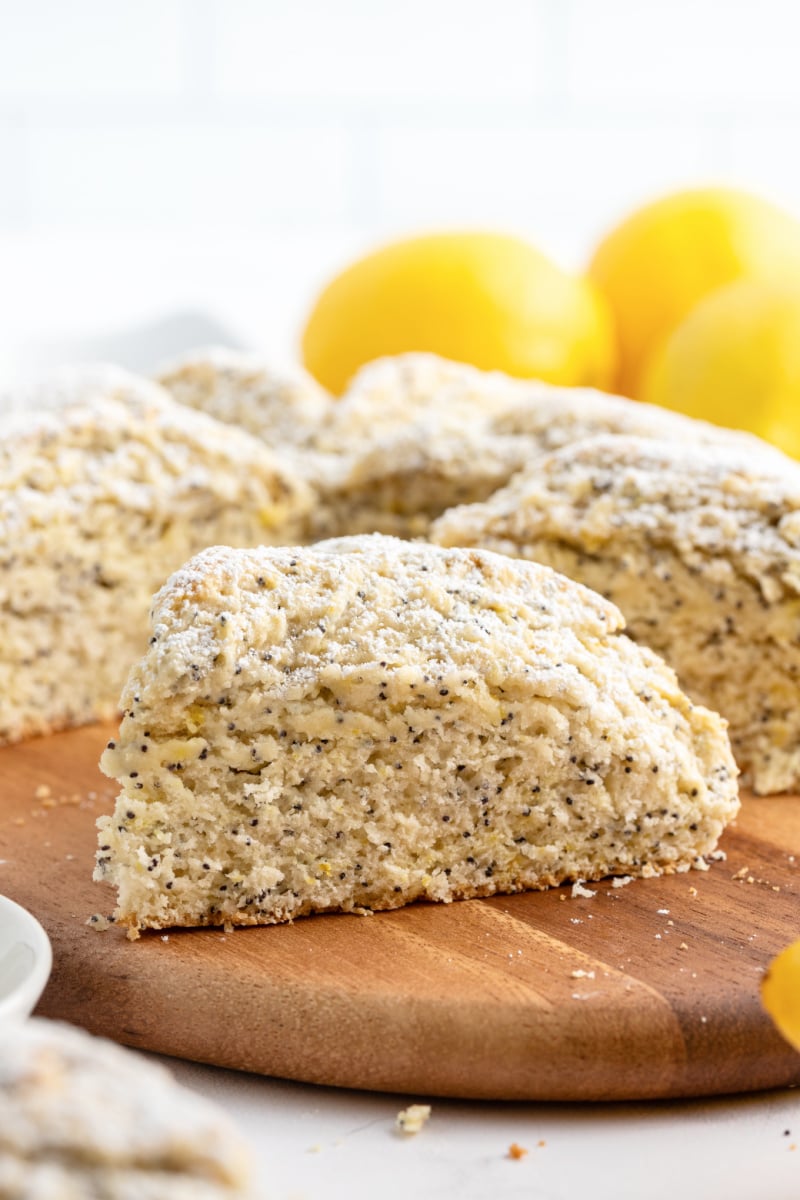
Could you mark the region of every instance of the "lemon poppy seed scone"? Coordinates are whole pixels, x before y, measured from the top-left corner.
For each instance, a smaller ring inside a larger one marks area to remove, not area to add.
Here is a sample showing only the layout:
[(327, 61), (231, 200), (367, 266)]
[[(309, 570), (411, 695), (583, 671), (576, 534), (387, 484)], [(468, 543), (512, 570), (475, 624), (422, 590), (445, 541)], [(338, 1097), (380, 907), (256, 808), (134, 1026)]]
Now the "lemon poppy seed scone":
[(407, 537), (424, 535), (432, 519), (454, 504), (475, 502), (489, 496), (529, 462), (536, 444), (526, 436), (493, 433), (491, 420), (519, 397), (540, 385), (523, 384), (499, 372), (486, 372), (430, 354), (414, 353), (379, 359), (366, 365), (354, 376), (342, 398), (333, 405), (311, 442), (317, 454), (313, 483), (321, 499), (312, 517), (313, 538), (375, 531)]
[(744, 455), (732, 446), (693, 446), (631, 438), (603, 437), (589, 440), (546, 457), (484, 504), (454, 509), (436, 521), (430, 537), (442, 545), (479, 546), (550, 565), (609, 597), (624, 613), (631, 636), (661, 653), (677, 672), (681, 684), (694, 699), (715, 708), (728, 719), (735, 757), (757, 792), (768, 793), (799, 787), (800, 771), (800, 468), (781, 456)]
[(250, 1153), (224, 1114), (212, 1104), (179, 1085), (162, 1066), (68, 1025), (36, 1019), (0, 1027), (0, 1195), (6, 1200), (228, 1200), (249, 1195)]
[(127, 682), (121, 731), (102, 756), (101, 767), (122, 786), (113, 814), (100, 819), (96, 877), (118, 887), (117, 920), (132, 930), (182, 925), (275, 923), (313, 912), (394, 908), (419, 898), (442, 901), (546, 886), (614, 873), (645, 875), (688, 869), (714, 848), (725, 823), (738, 811), (736, 772), (722, 719), (685, 699), (669, 667), (621, 634), (622, 616), (609, 602), (548, 569), (488, 553), (452, 550), (375, 535), (327, 542), (303, 549), (207, 550), (172, 577), (153, 602), (151, 645)]
[(479, 419), (484, 425), (525, 397), (547, 393), (549, 385), (515, 379), (498, 371), (487, 372), (467, 364), (452, 361), (430, 353), (408, 353), (378, 359), (364, 366), (355, 374), (341, 398), (333, 404), (313, 440), (315, 448), (338, 454), (380, 436), (399, 434), (422, 420), (434, 420), (444, 428), (457, 431), (469, 420)]
[(0, 527), (2, 531), (0, 608), (0, 743), (115, 714), (124, 678), (146, 640), (148, 606), (154, 591), (183, 561), (207, 545), (223, 540), (234, 545), (297, 540), (312, 502), (310, 491), (255, 438), (176, 404), (155, 384), (120, 398), (95, 393), (85, 404), (71, 403), (50, 412), (17, 413), (0, 421)]
[(534, 451), (527, 438), (492, 435), (481, 422), (461, 420), (461, 429), (451, 428), (437, 420), (418, 420), (401, 430), (374, 437), (347, 456), (315, 455), (310, 479), (319, 498), (310, 517), (309, 541), (324, 537), (377, 532), (404, 537), (425, 536), (432, 520), (454, 504), (478, 502), (490, 496), (530, 462)]
[(160, 373), (159, 381), (179, 403), (203, 411), (221, 421), (240, 426), (273, 446), (295, 447), (310, 444), (327, 417), (334, 400), (310, 375), (299, 367), (283, 371), (274, 370), (253, 354), (216, 347), (210, 347), (194, 351)]
[(675, 442), (690, 445), (724, 445), (745, 454), (771, 458), (778, 464), (786, 465), (789, 460), (775, 447), (753, 435), (742, 431), (725, 428), (666, 409), (588, 388), (548, 387), (539, 383), (526, 394), (519, 396), (492, 419), (492, 432), (497, 435), (530, 439), (535, 442), (535, 455), (551, 452), (591, 437), (612, 434)]
[(486, 435), (522, 438), (525, 452), (541, 453), (603, 433), (623, 434), (668, 440), (688, 440), (698, 442), (731, 442), (750, 452), (757, 449), (783, 457), (778, 450), (750, 434), (723, 428), (653, 405), (585, 387), (562, 387), (537, 380), (513, 378), (498, 371), (486, 371), (430, 354), (414, 353), (376, 360), (357, 372), (342, 398), (331, 407), (313, 442), (318, 448), (338, 452), (378, 436), (401, 435), (411, 427), (433, 420), (440, 427), (455, 433), (476, 422)]
[(333, 419), (334, 399), (301, 367), (278, 371), (252, 353), (216, 347), (195, 350), (160, 373), (159, 380), (177, 402), (238, 427), (263, 440), (279, 456), (286, 469), (313, 489), (316, 503), (309, 510), (309, 521), (297, 535), (305, 542), (339, 531), (337, 501), (351, 467), (350, 449), (338, 445), (335, 454), (322, 449), (323, 432)]

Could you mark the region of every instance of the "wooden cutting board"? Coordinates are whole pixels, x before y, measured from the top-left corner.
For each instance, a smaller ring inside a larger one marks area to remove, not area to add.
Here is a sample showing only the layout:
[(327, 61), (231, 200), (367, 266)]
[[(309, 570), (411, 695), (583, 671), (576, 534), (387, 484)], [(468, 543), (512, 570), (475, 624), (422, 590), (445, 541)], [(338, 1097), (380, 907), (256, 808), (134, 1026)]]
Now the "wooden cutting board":
[(113, 728), (96, 726), (0, 750), (0, 889), (36, 914), (52, 938), (55, 969), (38, 1011), (137, 1047), (214, 1064), (318, 1083), (428, 1095), (513, 1099), (589, 1100), (686, 1096), (751, 1090), (800, 1083), (800, 1058), (780, 1038), (759, 1005), (759, 983), (769, 957), (800, 934), (800, 797), (745, 798), (742, 815), (721, 843), (728, 857), (708, 870), (628, 885), (592, 884), (593, 898), (572, 898), (570, 889), (441, 905), (419, 904), (373, 917), (321, 916), (261, 929), (176, 931), (131, 942), (114, 926), (100, 933), (85, 923), (91, 914), (113, 910), (112, 889), (91, 882), (96, 818), (112, 804), (113, 786), (95, 767)]

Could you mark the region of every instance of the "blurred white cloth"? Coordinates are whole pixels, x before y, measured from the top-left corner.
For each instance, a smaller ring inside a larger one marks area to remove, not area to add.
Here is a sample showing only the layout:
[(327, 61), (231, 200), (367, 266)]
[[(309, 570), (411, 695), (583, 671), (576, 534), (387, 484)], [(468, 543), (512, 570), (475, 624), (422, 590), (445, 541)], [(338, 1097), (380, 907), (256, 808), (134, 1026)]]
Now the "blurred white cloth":
[(5, 352), (5, 370), (0, 376), (0, 387), (12, 388), (43, 384), (39, 400), (46, 407), (60, 403), (60, 395), (70, 390), (69, 376), (73, 377), (78, 387), (83, 381), (91, 387), (93, 379), (100, 380), (104, 373), (112, 378), (114, 366), (149, 376), (170, 361), (196, 347), (213, 344), (234, 348), (245, 348), (239, 336), (213, 317), (202, 312), (185, 311), (173, 313), (137, 326), (95, 336), (65, 337), (29, 337), (7, 346)]
[(212, 343), (254, 349), (278, 369), (299, 361), (298, 336), (314, 298), (327, 279), (363, 248), (363, 236), (354, 231), (329, 237), (265, 234), (259, 239), (229, 233), (200, 238), (190, 232), (183, 236), (98, 236), (0, 237), (0, 387), (56, 366), (101, 360), (147, 372), (198, 345)]

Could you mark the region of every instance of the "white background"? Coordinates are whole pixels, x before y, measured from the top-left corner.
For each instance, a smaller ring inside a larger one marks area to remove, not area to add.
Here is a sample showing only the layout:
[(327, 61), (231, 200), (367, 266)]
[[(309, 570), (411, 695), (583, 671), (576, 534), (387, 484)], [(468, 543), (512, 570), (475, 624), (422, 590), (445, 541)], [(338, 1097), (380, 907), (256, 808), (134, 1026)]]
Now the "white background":
[(345, 259), (388, 236), (443, 226), (483, 226), (518, 230), (567, 265), (581, 266), (601, 232), (639, 201), (682, 184), (722, 181), (757, 189), (800, 213), (800, 4), (786, 0), (315, 0), (0, 0), (0, 316), (6, 336), (110, 329), (187, 305), (210, 309), (271, 353), (290, 354), (298, 323), (318, 284)]
[[(659, 192), (691, 183), (727, 182), (760, 191), (800, 214), (800, 2), (794, 0), (315, 0), (0, 0), (0, 375), (75, 351), (75, 343), (188, 308), (207, 312), (274, 357), (291, 357), (299, 322), (317, 287), (338, 265), (387, 236), (450, 226), (507, 228), (523, 233), (567, 266), (581, 267), (599, 235), (630, 208)], [(223, 1103), (256, 1148), (263, 1194), (276, 1200), (414, 1197), (471, 1200), (496, 1196), (548, 1200), (587, 1195), (603, 1200), (718, 1200), (794, 1200), (800, 1191), (800, 1120), (797, 1093), (673, 1105), (601, 1106), (489, 1105), (435, 1101), (430, 1126), (407, 1143), (392, 1135), (392, 1120), (403, 1100), (244, 1077), (183, 1064), (178, 1076)], [(521, 1163), (504, 1157), (513, 1139), (531, 1149)]]

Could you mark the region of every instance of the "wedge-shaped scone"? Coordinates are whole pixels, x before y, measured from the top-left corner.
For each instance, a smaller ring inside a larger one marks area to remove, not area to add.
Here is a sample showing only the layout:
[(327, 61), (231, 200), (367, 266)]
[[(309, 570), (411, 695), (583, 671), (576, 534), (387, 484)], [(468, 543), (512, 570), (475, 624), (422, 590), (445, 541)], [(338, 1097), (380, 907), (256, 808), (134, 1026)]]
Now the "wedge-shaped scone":
[(223, 1113), (213, 1105), (178, 1084), (163, 1067), (68, 1025), (42, 1020), (0, 1026), (0, 1195), (6, 1200), (229, 1200), (249, 1194), (250, 1153)]
[(312, 537), (376, 530), (406, 536), (425, 535), (433, 519), (454, 505), (483, 501), (542, 454), (590, 436), (608, 432), (701, 443), (731, 443), (749, 454), (783, 455), (749, 434), (722, 429), (669, 411), (589, 389), (554, 387), (540, 382), (514, 379), (499, 372), (486, 372), (428, 354), (407, 354), (370, 363), (356, 375), (342, 399), (331, 406), (312, 443), (329, 457), (330, 466), (309, 460), (310, 478), (321, 495), (312, 517)]
[(497, 435), (533, 439), (537, 455), (575, 444), (590, 437), (613, 434), (676, 442), (691, 445), (725, 445), (741, 454), (765, 456), (784, 466), (789, 460), (776, 447), (747, 432), (725, 428), (666, 409), (588, 388), (550, 387), (537, 383), (526, 393), (518, 394), (516, 399), (492, 419), (492, 431)]
[(315, 448), (335, 453), (343, 453), (365, 443), (401, 433), (421, 422), (432, 421), (441, 429), (457, 431), (477, 418), (486, 429), (492, 420), (501, 418), (508, 408), (523, 400), (546, 394), (555, 389), (536, 381), (521, 381), (497, 371), (489, 372), (428, 353), (410, 353), (376, 360), (361, 368), (352, 379), (343, 395), (331, 408), (313, 439)]
[(207, 550), (175, 575), (154, 600), (152, 644), (126, 684), (121, 732), (102, 757), (102, 769), (122, 784), (114, 814), (101, 819), (96, 875), (118, 886), (117, 920), (133, 929), (179, 925), (274, 923), (316, 911), (394, 908), (419, 898), (442, 901), (536, 888), (618, 872), (641, 876), (688, 869), (710, 851), (738, 806), (735, 768), (721, 718), (688, 702), (662, 661), (621, 634), (622, 617), (607, 601), (548, 569), (487, 553), (443, 549), (374, 535), (319, 544), (306, 549)]
[(454, 509), (436, 522), (430, 536), (443, 545), (480, 546), (546, 564), (599, 591), (621, 608), (632, 637), (658, 651), (675, 669), (682, 685), (695, 700), (718, 710), (728, 719), (735, 757), (758, 793), (771, 793), (800, 786), (800, 468), (782, 456), (745, 456), (731, 446), (700, 447), (633, 438), (594, 438), (544, 458), (484, 504)]
[(437, 422), (419, 420), (400, 431), (377, 437), (346, 456), (318, 455), (305, 461), (314, 468), (309, 477), (320, 499), (311, 513), (309, 540), (332, 536), (378, 532), (404, 537), (425, 536), (432, 520), (454, 504), (478, 502), (489, 497), (532, 460), (534, 451), (527, 438), (492, 435), (483, 423), (463, 421), (460, 430)]
[(425, 431), (435, 428), (441, 434), (481, 433), (485, 437), (517, 439), (519, 460), (605, 433), (621, 434), (694, 443), (729, 443), (748, 453), (761, 452), (784, 458), (774, 447), (745, 432), (726, 429), (666, 409), (587, 388), (554, 386), (535, 380), (520, 380), (496, 371), (488, 372), (430, 354), (414, 353), (376, 360), (358, 371), (341, 400), (329, 406), (318, 430), (308, 443), (317, 449), (340, 455), (415, 434), (417, 441), (424, 441)]
[(217, 347), (197, 349), (162, 372), (158, 380), (178, 402), (203, 411), (221, 421), (240, 426), (273, 446), (297, 446), (310, 444), (333, 406), (333, 398), (307, 373), (298, 367), (285, 371), (274, 370), (254, 354)]
[(546, 391), (546, 385), (523, 383), (499, 372), (487, 372), (431, 354), (415, 353), (380, 359), (366, 365), (354, 377), (341, 399), (332, 406), (313, 440), (313, 448), (328, 459), (312, 479), (321, 497), (312, 517), (312, 536), (321, 537), (377, 531), (407, 537), (424, 535), (432, 519), (454, 504), (475, 502), (487, 498), (529, 462), (536, 450), (535, 441), (526, 435), (495, 433), (491, 421), (524, 396)]
[(176, 404), (156, 385), (144, 382), (121, 399), (96, 393), (87, 404), (70, 404), (51, 412), (16, 414), (0, 423), (0, 565), (0, 743), (114, 714), (125, 676), (146, 642), (148, 608), (153, 593), (173, 570), (199, 549), (222, 540), (235, 545), (297, 540), (312, 502), (308, 487), (286, 470), (259, 440)]

